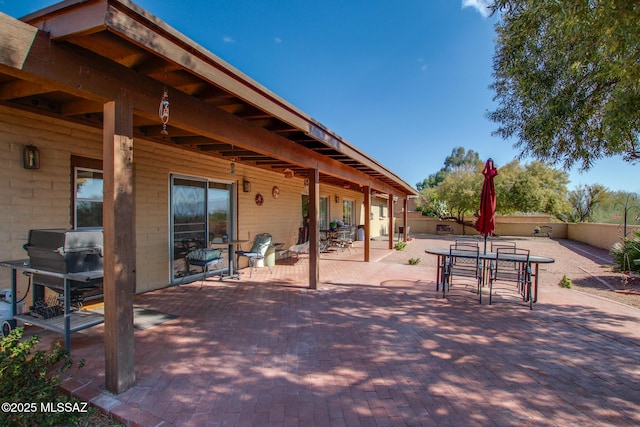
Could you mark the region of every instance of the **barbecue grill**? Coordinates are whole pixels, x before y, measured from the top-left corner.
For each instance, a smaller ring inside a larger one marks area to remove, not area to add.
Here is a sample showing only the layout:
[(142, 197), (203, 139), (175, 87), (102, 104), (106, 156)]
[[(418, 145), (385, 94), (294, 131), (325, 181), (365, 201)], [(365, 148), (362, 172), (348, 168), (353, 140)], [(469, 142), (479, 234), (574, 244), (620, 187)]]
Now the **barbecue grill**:
[[(29, 264), (31, 268), (65, 274), (70, 273), (79, 273), (99, 270), (103, 270), (103, 233), (101, 229), (81, 230), (47, 229), (34, 229), (29, 232), (28, 244), (23, 245), (29, 256)], [(71, 299), (76, 300), (81, 300), (87, 297), (102, 294), (102, 277), (87, 281), (70, 281)], [(34, 291), (34, 300), (44, 299), (44, 285), (60, 294), (64, 293), (64, 279), (47, 275), (34, 273), (33, 277)]]

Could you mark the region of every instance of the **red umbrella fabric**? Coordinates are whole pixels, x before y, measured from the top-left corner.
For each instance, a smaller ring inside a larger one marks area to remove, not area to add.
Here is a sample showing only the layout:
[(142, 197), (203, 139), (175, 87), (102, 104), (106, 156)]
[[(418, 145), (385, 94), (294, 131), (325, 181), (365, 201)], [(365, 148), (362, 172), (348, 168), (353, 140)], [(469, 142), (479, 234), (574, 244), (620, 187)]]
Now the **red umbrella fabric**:
[(476, 225), (476, 229), (485, 237), (494, 233), (495, 228), (496, 195), (494, 182), (494, 178), (498, 173), (497, 169), (494, 165), (493, 160), (489, 159), (486, 163), (483, 171), (484, 179), (481, 196), (479, 215)]

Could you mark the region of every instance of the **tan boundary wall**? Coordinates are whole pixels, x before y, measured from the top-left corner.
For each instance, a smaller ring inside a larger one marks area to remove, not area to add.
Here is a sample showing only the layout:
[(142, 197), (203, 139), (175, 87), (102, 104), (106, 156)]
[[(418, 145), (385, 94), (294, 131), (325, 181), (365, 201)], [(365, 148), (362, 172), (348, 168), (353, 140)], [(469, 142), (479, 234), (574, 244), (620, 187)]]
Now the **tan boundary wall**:
[[(288, 246), (296, 243), (302, 221), (301, 202), (304, 189), (304, 177), (284, 178), (283, 173), (273, 172), (237, 163), (234, 177), (230, 177), (230, 162), (196, 154), (191, 151), (134, 138), (134, 162), (135, 220), (136, 238), (136, 292), (143, 292), (168, 286), (170, 274), (169, 249), (169, 185), (172, 174), (238, 183), (238, 239), (252, 240), (257, 233), (270, 232), (274, 240)], [(102, 160), (102, 130), (22, 111), (0, 106), (0, 196), (3, 204), (0, 210), (0, 260), (27, 259), (23, 246), (27, 241), (29, 230), (43, 228), (70, 228), (72, 183), (70, 159), (72, 155)], [(362, 192), (320, 185), (320, 195), (329, 197), (329, 218), (342, 217), (342, 200), (353, 200), (356, 224), (362, 224), (361, 208), (364, 198)], [(22, 168), (22, 149), (29, 144), (37, 146), (40, 152), (41, 168), (37, 170), (27, 170)], [(0, 268), (0, 289), (10, 288), (10, 269)], [(251, 182), (251, 191), (245, 194), (242, 190), (243, 178)], [(26, 278), (20, 274), (19, 295), (26, 289)], [(264, 197), (263, 206), (257, 206), (254, 199), (258, 192)], [(276, 185), (280, 191), (278, 199), (272, 198), (272, 189)], [(334, 202), (337, 194), (340, 201)]]
[[(534, 236), (534, 230), (536, 226), (552, 226), (552, 238), (569, 239), (585, 243), (597, 247), (608, 250), (612, 247), (614, 243), (619, 242), (623, 233), (623, 226), (614, 224), (578, 223), (568, 223), (552, 222), (550, 216), (499, 216), (496, 220), (496, 234), (503, 236)], [(463, 226), (452, 221), (445, 221), (423, 216), (418, 212), (410, 212), (407, 216), (411, 234), (437, 234), (437, 224), (451, 226), (453, 235), (479, 235), (475, 228), (468, 226)], [(631, 235), (632, 230), (640, 230), (640, 226), (634, 225), (627, 225), (627, 234)], [(403, 224), (401, 216), (396, 222), (396, 227)]]
[[(605, 249), (610, 249), (616, 242), (620, 242), (625, 230), (622, 225), (612, 224), (577, 223), (568, 224), (567, 238), (573, 240), (582, 242)], [(627, 237), (633, 236), (632, 230), (640, 230), (640, 226), (634, 225), (627, 225)]]

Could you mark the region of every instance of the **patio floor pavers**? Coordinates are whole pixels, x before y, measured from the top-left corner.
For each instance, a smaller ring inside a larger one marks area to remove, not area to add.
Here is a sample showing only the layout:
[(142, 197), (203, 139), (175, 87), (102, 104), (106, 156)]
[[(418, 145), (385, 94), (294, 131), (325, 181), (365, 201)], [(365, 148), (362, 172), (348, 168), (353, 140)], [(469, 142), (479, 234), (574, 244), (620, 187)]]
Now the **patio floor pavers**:
[[(137, 295), (134, 305), (179, 316), (146, 330), (136, 330), (136, 385), (116, 397), (104, 390), (103, 326), (72, 335), (72, 356), (86, 359), (86, 367), (72, 372), (64, 387), (131, 425), (150, 426), (516, 426), (625, 426), (640, 425), (640, 310), (561, 288), (553, 281), (562, 270), (562, 264), (542, 273), (540, 300), (533, 311), (508, 290), (492, 305), (479, 304), (472, 285), (455, 284), (445, 300), (435, 289), (435, 261), (427, 259), (417, 266), (380, 262), (367, 263), (351, 260), (363, 256), (359, 249), (322, 257), (319, 289), (306, 290), (306, 260), (302, 259), (295, 265), (276, 265), (272, 274), (264, 267), (238, 281), (208, 280), (201, 290), (199, 282)], [(373, 242), (380, 258), (386, 254), (385, 243)], [(410, 244), (432, 245), (445, 243), (434, 240)], [(583, 267), (590, 260), (570, 260)]]

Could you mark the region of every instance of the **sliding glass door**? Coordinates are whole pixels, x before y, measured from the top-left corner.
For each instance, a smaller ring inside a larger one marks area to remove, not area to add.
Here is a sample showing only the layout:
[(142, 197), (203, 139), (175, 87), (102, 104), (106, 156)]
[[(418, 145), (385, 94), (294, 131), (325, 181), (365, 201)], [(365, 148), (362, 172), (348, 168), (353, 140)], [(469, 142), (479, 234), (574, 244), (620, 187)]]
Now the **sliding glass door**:
[(171, 175), (170, 193), (171, 227), (170, 239), (172, 283), (180, 280), (194, 273), (187, 270), (185, 256), (191, 249), (209, 247), (211, 244), (234, 238), (235, 221), (233, 208), (234, 204), (234, 197), (233, 184), (210, 181), (210, 180)]

